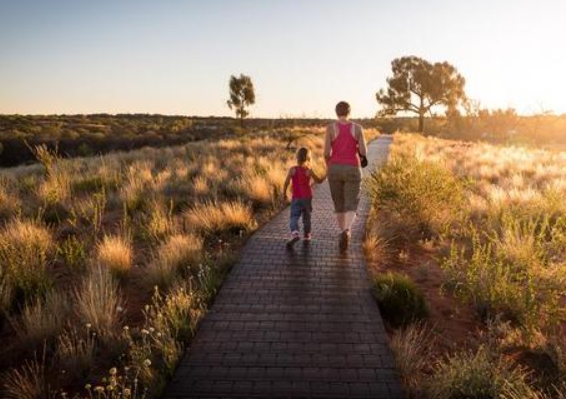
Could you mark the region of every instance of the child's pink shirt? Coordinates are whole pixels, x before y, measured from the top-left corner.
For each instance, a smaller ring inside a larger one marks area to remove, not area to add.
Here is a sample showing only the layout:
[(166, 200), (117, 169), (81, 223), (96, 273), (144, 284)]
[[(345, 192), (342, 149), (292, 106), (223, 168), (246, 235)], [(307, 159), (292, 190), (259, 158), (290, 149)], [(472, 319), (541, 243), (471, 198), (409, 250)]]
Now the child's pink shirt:
[(302, 166), (295, 166), (295, 171), (292, 177), (292, 199), (311, 199), (313, 195), (312, 194), (312, 189), (310, 183), (310, 177), (308, 173), (308, 169)]

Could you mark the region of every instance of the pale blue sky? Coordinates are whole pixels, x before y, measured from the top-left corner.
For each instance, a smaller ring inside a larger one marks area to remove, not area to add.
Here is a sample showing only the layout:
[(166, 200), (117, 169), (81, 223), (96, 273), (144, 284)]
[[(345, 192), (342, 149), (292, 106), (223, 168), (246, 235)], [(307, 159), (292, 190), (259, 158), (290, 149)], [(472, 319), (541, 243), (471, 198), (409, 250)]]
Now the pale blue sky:
[(551, 110), (566, 113), (566, 56), (563, 48), (566, 41), (566, 0), (514, 1), (382, 0), (153, 0), (0, 0), (0, 113), (120, 113), (129, 112), (198, 115), (233, 115), (226, 105), (229, 75), (243, 73), (250, 75), (256, 87), (256, 104), (251, 111), (255, 117), (305, 116), (310, 117), (331, 117), (336, 101), (346, 100), (352, 103), (354, 117), (371, 117), (378, 110), (374, 92), (386, 84), (392, 58), (415, 54), (431, 61), (447, 61), (453, 64), (467, 80), (466, 90), (469, 96), (488, 108), (513, 107), (523, 113)]

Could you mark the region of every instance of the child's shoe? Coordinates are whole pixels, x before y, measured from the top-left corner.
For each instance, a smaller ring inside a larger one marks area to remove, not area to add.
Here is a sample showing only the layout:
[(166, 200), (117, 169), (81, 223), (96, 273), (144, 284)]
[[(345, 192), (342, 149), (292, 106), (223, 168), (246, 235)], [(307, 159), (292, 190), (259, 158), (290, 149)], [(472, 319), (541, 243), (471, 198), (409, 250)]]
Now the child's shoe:
[(300, 235), (299, 231), (294, 231), (293, 230), (291, 239), (286, 243), (287, 248), (292, 248), (295, 243), (300, 240)]
[(312, 237), (311, 233), (305, 233), (304, 236), (304, 240), (307, 241), (311, 241)]

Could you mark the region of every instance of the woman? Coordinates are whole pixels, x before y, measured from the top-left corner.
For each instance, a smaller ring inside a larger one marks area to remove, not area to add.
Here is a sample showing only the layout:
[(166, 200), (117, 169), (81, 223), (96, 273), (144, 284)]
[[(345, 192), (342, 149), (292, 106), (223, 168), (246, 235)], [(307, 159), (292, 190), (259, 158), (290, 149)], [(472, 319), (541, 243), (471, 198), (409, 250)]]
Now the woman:
[(362, 127), (348, 120), (351, 106), (346, 102), (340, 101), (335, 108), (338, 119), (327, 127), (324, 153), (328, 168), (328, 179), (338, 225), (341, 230), (339, 245), (342, 252), (348, 248), (351, 232), (351, 227), (355, 218), (360, 196), (362, 174), (360, 164), (360, 156), (366, 157), (367, 149)]

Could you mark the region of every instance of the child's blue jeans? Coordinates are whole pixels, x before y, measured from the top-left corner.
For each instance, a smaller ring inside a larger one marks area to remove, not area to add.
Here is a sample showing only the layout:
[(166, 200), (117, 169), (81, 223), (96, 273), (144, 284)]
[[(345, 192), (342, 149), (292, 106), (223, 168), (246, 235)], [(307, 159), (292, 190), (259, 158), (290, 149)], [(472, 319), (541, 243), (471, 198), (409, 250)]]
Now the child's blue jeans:
[(302, 215), (303, 230), (305, 234), (311, 233), (311, 223), (312, 203), (312, 199), (292, 199), (291, 203), (290, 216), (290, 227), (291, 231), (300, 231), (299, 226), (299, 220)]

